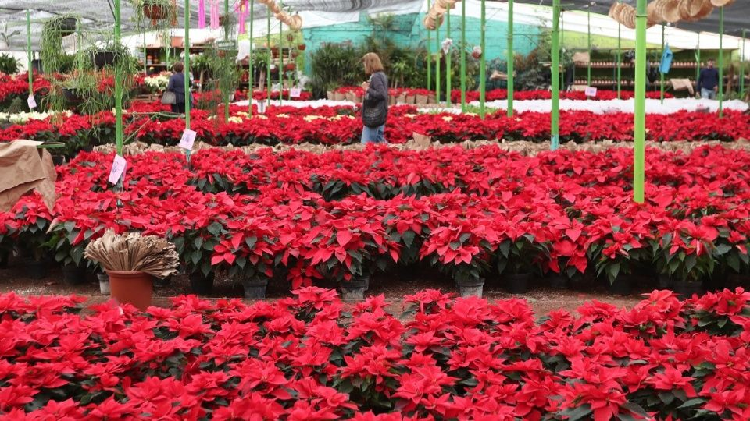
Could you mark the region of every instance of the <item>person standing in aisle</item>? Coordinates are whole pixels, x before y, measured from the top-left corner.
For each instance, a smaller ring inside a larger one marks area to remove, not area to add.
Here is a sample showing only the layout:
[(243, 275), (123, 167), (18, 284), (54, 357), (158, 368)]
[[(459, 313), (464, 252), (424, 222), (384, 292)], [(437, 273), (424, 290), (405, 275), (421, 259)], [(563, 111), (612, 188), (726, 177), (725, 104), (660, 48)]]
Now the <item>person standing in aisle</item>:
[(362, 118), (363, 122), (362, 143), (385, 143), (384, 131), (387, 118), (388, 84), (384, 69), (379, 56), (372, 52), (366, 54), (362, 59), (364, 67), (365, 73), (370, 76), (370, 80), (361, 84), (364, 91), (362, 106)]
[(700, 94), (703, 99), (708, 99), (712, 100), (716, 99), (716, 95), (719, 85), (719, 73), (714, 67), (714, 60), (709, 58), (707, 67), (701, 70), (697, 83), (696, 91), (701, 93)]
[[(168, 81), (167, 91), (175, 93), (177, 103), (171, 104), (171, 112), (185, 114), (186, 94), (184, 87), (185, 80), (184, 69), (184, 65), (182, 62), (178, 62), (173, 65), (174, 72)], [(190, 86), (192, 86), (192, 81), (190, 81)]]

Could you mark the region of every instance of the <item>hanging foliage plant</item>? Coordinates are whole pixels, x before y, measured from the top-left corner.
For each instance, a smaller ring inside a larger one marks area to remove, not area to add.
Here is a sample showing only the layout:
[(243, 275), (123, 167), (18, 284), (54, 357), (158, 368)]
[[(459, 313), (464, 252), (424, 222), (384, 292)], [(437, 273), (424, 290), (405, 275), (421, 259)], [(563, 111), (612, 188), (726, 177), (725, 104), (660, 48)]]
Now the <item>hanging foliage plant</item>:
[(130, 0), (135, 12), (135, 18), (139, 27), (144, 27), (143, 23), (148, 19), (152, 27), (162, 27), (168, 25), (176, 26), (177, 22), (177, 8), (175, 0)]
[(75, 30), (77, 25), (77, 18), (69, 16), (60, 16), (47, 21), (43, 26), (40, 44), (41, 42), (40, 56), (45, 72), (50, 73), (60, 73), (62, 67), (65, 63), (65, 52), (62, 46), (62, 37), (72, 34)]

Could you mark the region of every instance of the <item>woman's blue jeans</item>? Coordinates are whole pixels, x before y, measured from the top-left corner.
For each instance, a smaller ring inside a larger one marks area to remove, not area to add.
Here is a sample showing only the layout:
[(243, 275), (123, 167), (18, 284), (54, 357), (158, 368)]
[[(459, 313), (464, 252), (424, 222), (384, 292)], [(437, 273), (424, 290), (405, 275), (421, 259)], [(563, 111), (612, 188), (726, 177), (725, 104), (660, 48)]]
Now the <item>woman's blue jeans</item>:
[(372, 128), (363, 125), (362, 138), (361, 142), (364, 144), (369, 143), (386, 143), (384, 135), (385, 124), (383, 126)]

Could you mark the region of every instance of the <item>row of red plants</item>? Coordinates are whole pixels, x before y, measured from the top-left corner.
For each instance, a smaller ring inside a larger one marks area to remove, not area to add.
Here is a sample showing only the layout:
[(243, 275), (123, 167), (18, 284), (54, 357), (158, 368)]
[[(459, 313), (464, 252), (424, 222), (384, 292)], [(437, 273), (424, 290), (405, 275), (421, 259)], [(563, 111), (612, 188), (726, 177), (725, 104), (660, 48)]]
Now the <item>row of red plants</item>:
[(456, 299), (437, 290), (427, 290), (404, 298), (408, 319), (392, 315), (382, 294), (349, 308), (331, 290), (307, 288), (295, 291), (293, 299), (246, 304), (239, 300), (200, 301), (193, 296), (173, 298), (171, 308), (150, 307), (144, 314), (105, 303), (80, 316), (82, 297), (20, 297), (14, 294), (0, 295), (0, 356), (0, 420), (116, 420), (137, 419), (182, 420), (324, 420), (347, 419), (367, 421), (490, 420), (494, 421), (537, 420), (747, 420), (750, 416), (750, 393), (747, 389), (750, 315), (750, 294), (739, 288), (681, 302), (668, 291), (654, 291), (630, 310), (595, 301), (582, 305), (577, 315), (557, 310), (536, 322), (527, 302), (515, 299), (492, 303), (476, 298)]
[[(266, 114), (259, 118), (247, 118), (248, 107), (230, 106), (231, 115), (237, 118), (224, 122), (222, 112), (219, 119), (212, 116), (215, 112), (194, 109), (191, 113), (191, 128), (196, 131), (198, 140), (217, 146), (231, 144), (237, 146), (261, 143), (266, 145), (309, 143), (332, 145), (359, 142), (362, 124), (357, 111), (343, 107), (300, 108), (290, 107), (270, 107)], [(526, 112), (508, 118), (505, 113), (492, 114), (482, 121), (477, 115), (418, 114), (414, 106), (395, 106), (390, 109), (385, 134), (388, 143), (403, 143), (410, 139), (414, 132), (430, 136), (443, 144), (471, 140), (502, 139), (506, 141), (523, 140), (547, 143), (551, 136), (550, 113)], [(667, 115), (648, 115), (646, 119), (647, 140), (660, 141), (685, 140), (689, 141), (710, 140), (731, 141), (750, 138), (750, 115), (728, 110), (722, 120), (717, 113), (707, 113), (682, 111)], [(114, 127), (114, 115), (110, 112), (103, 112), (92, 116), (75, 115), (63, 117), (57, 116), (0, 129), (0, 141), (10, 141), (16, 139), (30, 139), (65, 142), (75, 151), (82, 146), (107, 143), (111, 140)], [(608, 140), (628, 142), (633, 140), (633, 114), (613, 113), (604, 116), (584, 111), (562, 111), (560, 121), (560, 142), (584, 142)], [(129, 141), (135, 140), (166, 145), (177, 145), (182, 135), (185, 121), (126, 113), (125, 132)], [(135, 103), (130, 111), (137, 112), (165, 110), (161, 104), (147, 103)], [(352, 115), (353, 118), (330, 119), (338, 115)], [(310, 116), (330, 117), (316, 120)]]
[(28, 196), (0, 218), (0, 246), (21, 245), (39, 255), (52, 254), (64, 264), (80, 264), (84, 246), (109, 228), (119, 232), (134, 230), (163, 236), (175, 242), (187, 272), (207, 274), (219, 268), (247, 278), (288, 280), (295, 287), (326, 279), (342, 281), (369, 279), (374, 273), (411, 269), (418, 265), (442, 272), (459, 283), (513, 274), (560, 274), (575, 279), (591, 273), (613, 282), (627, 278), (643, 265), (680, 284), (697, 283), (726, 273), (747, 273), (750, 224), (750, 152), (713, 147), (701, 147), (690, 153), (648, 150), (646, 204), (632, 202), (632, 150), (618, 147), (601, 153), (557, 151), (527, 158), (489, 146), (475, 149), (445, 148), (416, 152), (370, 147), (363, 151), (337, 151), (320, 154), (294, 151), (278, 154), (264, 148), (250, 155), (238, 151), (203, 150), (193, 155), (188, 169), (184, 156), (176, 153), (149, 153), (130, 157), (123, 192), (110, 191), (107, 181), (112, 155), (82, 153), (68, 166), (59, 167), (58, 200), (51, 214), (36, 195)]
[[(592, 97), (587, 97), (583, 91), (564, 91), (560, 92), (560, 99), (579, 100), (590, 100), (601, 101), (618, 99), (617, 91), (609, 90), (598, 90), (596, 96)], [(552, 93), (548, 90), (516, 90), (513, 96), (513, 100), (548, 100), (552, 98)], [(390, 88), (388, 94), (398, 96), (402, 95), (413, 96), (419, 95), (428, 96), (435, 96), (436, 92), (432, 90), (409, 88)], [(507, 90), (501, 89), (493, 89), (485, 92), (485, 100), (490, 101), (507, 100)], [(345, 94), (349, 92), (355, 93), (358, 97), (362, 96), (364, 92), (361, 87), (342, 87), (335, 90), (335, 92)], [(466, 101), (480, 101), (480, 92), (475, 90), (466, 91)], [(461, 103), (462, 91), (455, 89), (451, 91), (451, 101), (454, 103)], [(627, 100), (634, 98), (634, 91), (621, 90), (620, 99)], [(660, 92), (648, 91), (645, 98), (660, 99)], [(672, 98), (671, 94), (665, 92), (665, 97)]]

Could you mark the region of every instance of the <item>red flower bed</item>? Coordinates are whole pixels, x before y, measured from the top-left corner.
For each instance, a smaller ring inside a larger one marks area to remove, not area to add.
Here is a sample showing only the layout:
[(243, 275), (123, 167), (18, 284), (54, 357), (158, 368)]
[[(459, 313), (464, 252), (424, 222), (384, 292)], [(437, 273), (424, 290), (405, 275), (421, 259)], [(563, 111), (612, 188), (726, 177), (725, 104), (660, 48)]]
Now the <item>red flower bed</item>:
[[(617, 91), (605, 90), (598, 90), (597, 97), (587, 98), (584, 92), (580, 91), (560, 91), (560, 99), (581, 100), (591, 100), (600, 101), (617, 99)], [(545, 90), (518, 90), (514, 92), (513, 100), (547, 100), (552, 98), (551, 91)], [(398, 96), (402, 94), (409, 95), (435, 95), (435, 91), (422, 89), (404, 88), (389, 89), (389, 94)], [(485, 92), (485, 97), (486, 101), (507, 100), (507, 90), (501, 89), (490, 90)], [(364, 92), (361, 87), (342, 87), (335, 90), (338, 93), (344, 93), (353, 92), (361, 97)], [(466, 95), (467, 101), (480, 101), (480, 91), (473, 91), (467, 91)], [(453, 103), (461, 103), (461, 89), (451, 91), (451, 99)], [(621, 100), (633, 99), (634, 95), (634, 91), (621, 90)], [(648, 91), (645, 98), (659, 99), (661, 94), (659, 91)], [(665, 98), (670, 98), (674, 96), (669, 93), (665, 93)]]
[[(280, 143), (292, 144), (303, 143), (337, 144), (359, 142), (362, 124), (359, 117), (351, 108), (341, 107), (302, 108), (286, 107), (271, 107), (263, 117), (247, 119), (247, 107), (231, 106), (231, 114), (240, 118), (225, 123), (219, 119), (209, 119), (210, 113), (202, 110), (192, 110), (191, 127), (198, 133), (198, 139), (218, 146), (229, 144), (240, 145), (259, 143), (274, 145)], [(485, 121), (474, 115), (418, 114), (414, 106), (391, 106), (385, 136), (390, 143), (402, 143), (411, 138), (413, 132), (428, 135), (443, 143), (490, 139), (548, 141), (550, 137), (550, 113), (524, 112), (509, 118), (503, 113), (490, 114)], [(725, 119), (719, 119), (718, 114), (683, 111), (667, 115), (648, 115), (646, 119), (647, 139), (657, 141), (686, 140), (690, 141), (707, 140), (731, 141), (750, 138), (750, 115), (734, 111), (725, 111)], [(114, 131), (114, 120), (110, 111), (93, 116), (73, 116), (67, 119), (52, 119), (30, 122), (23, 126), (13, 126), (0, 130), (0, 142), (23, 138), (64, 141), (75, 140), (108, 141), (109, 137), (96, 137), (86, 130), (93, 129), (95, 133)], [(624, 142), (633, 140), (633, 115), (626, 113), (612, 113), (605, 116), (583, 111), (562, 111), (560, 121), (561, 142), (582, 142), (608, 140)], [(165, 145), (177, 145), (185, 124), (180, 118), (163, 121), (143, 116), (131, 115), (127, 122), (125, 133), (135, 135), (134, 140)], [(163, 111), (165, 106), (156, 103), (135, 103), (132, 112)], [(333, 117), (340, 114), (354, 114), (354, 118), (326, 119), (314, 119), (309, 116)], [(68, 128), (81, 125), (81, 130), (74, 133)]]
[(132, 307), (96, 306), (91, 314), (80, 316), (80, 297), (20, 297), (13, 294), (0, 295), (0, 334), (3, 338), (0, 365), (0, 418), (9, 420), (72, 419), (103, 420), (148, 419), (173, 420), (321, 420), (350, 419), (364, 421), (569, 419), (746, 420), (750, 415), (750, 394), (746, 389), (750, 295), (739, 288), (682, 303), (668, 292), (656, 291), (629, 311), (594, 301), (581, 306), (578, 316), (559, 310), (536, 323), (529, 305), (520, 299), (492, 303), (476, 298), (456, 299), (432, 289), (405, 298), (411, 318), (403, 321), (388, 313), (383, 295), (353, 306), (349, 315), (333, 291), (310, 288), (296, 291), (293, 298), (247, 305), (238, 300), (201, 301), (193, 297), (175, 297), (172, 309), (152, 308), (140, 315)]
[(561, 273), (574, 279), (598, 273), (612, 281), (626, 277), (640, 267), (648, 267), (678, 282), (697, 282), (713, 275), (743, 273), (750, 268), (747, 253), (750, 220), (749, 151), (702, 147), (690, 154), (648, 150), (646, 204), (632, 203), (632, 150), (620, 147), (600, 153), (560, 151), (527, 158), (489, 146), (476, 149), (446, 148), (416, 152), (384, 148), (317, 154), (295, 151), (276, 155), (268, 148), (248, 156), (240, 151), (205, 150), (194, 154), (188, 169), (181, 154), (158, 153), (130, 156), (123, 193), (110, 192), (106, 179), (113, 155), (81, 154), (72, 164), (59, 168), (58, 201), (51, 216), (37, 196), (29, 196), (0, 219), (0, 246), (19, 244), (31, 249), (50, 247), (61, 262), (80, 261), (83, 246), (109, 228), (120, 232), (135, 230), (161, 235), (173, 240), (190, 271), (210, 271), (218, 267), (267, 279), (281, 277), (300, 287), (324, 278), (343, 281), (369, 277), (374, 273), (404, 270), (417, 264), (428, 265), (454, 278), (493, 279), (505, 273)]
[[(11, 75), (0, 73), (0, 102), (4, 101), (14, 96), (28, 96), (29, 89), (28, 78), (28, 73), (26, 73)], [(43, 92), (49, 89), (50, 85), (48, 81), (40, 75), (36, 73), (34, 75), (34, 92), (37, 93)]]

